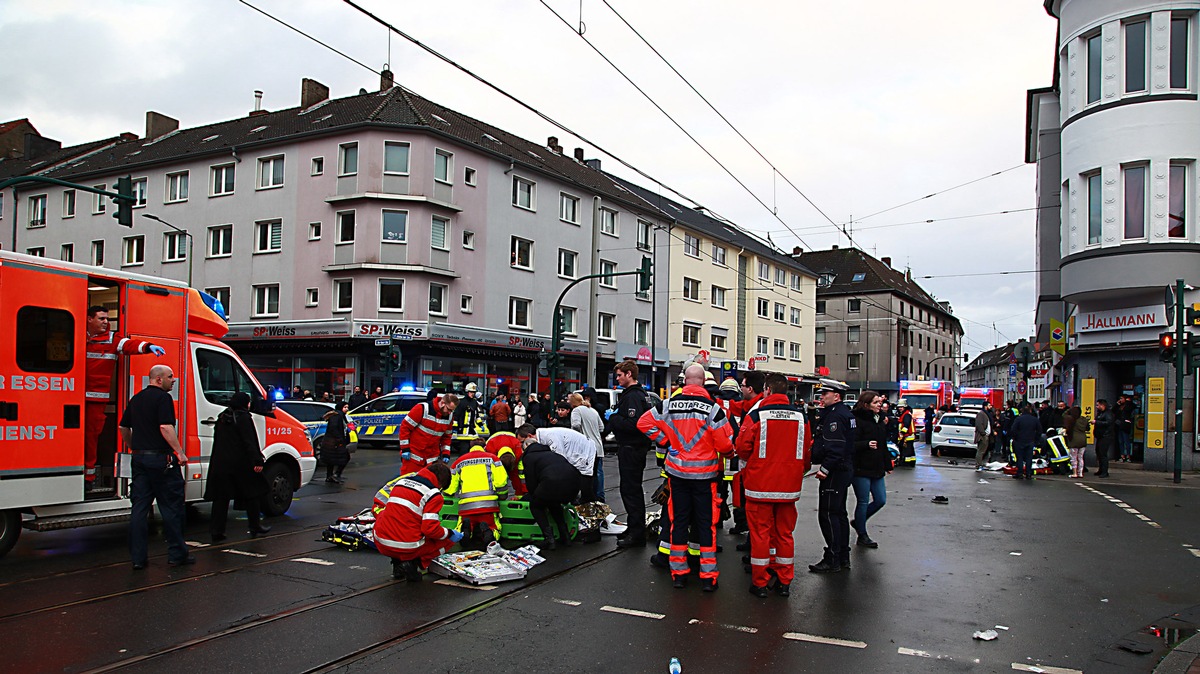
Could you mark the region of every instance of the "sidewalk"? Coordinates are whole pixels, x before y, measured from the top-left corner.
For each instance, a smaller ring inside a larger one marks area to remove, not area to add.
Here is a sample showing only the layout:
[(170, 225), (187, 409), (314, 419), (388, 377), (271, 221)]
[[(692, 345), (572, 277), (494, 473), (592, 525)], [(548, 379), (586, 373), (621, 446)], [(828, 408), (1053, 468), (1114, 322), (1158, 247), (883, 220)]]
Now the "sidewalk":
[(1094, 466), (1089, 468), (1089, 472), (1080, 480), (1075, 480), (1065, 475), (1055, 475), (1037, 476), (1039, 480), (1043, 479), (1073, 482), (1079, 481), (1096, 486), (1100, 484), (1114, 484), (1124, 486), (1162, 487), (1180, 489), (1200, 489), (1200, 473), (1193, 471), (1184, 471), (1179, 484), (1173, 482), (1173, 473), (1142, 470), (1142, 464), (1110, 462), (1108, 478), (1097, 478)]

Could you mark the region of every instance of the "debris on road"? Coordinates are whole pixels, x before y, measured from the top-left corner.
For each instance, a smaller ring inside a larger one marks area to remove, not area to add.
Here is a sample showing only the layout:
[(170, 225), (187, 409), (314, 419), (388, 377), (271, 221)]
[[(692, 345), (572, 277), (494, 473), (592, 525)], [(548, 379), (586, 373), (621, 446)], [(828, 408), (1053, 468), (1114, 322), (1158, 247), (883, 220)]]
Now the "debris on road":
[(992, 629), (981, 631), (974, 631), (973, 638), (977, 640), (990, 641), (998, 638), (998, 631)]
[(948, 504), (949, 500), (946, 496), (942, 495), (936, 495), (931, 501), (932, 503), (939, 504)]

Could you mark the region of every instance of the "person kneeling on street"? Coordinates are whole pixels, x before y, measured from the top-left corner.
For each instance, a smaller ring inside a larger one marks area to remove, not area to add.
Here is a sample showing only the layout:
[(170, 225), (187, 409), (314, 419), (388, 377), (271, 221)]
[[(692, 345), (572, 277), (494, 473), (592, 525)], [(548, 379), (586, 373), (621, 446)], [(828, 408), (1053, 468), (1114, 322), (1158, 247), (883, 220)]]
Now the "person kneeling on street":
[(387, 504), (377, 517), (374, 529), (374, 536), (378, 551), (392, 559), (393, 579), (419, 582), (433, 559), (446, 552), (464, 536), (461, 532), (443, 527), (440, 523), (440, 514), (443, 504), (442, 489), (449, 487), (451, 480), (450, 468), (445, 463), (435, 462), (409, 476), (400, 478), (390, 494)]
[(506, 469), (496, 455), (485, 450), (483, 446), (475, 445), (451, 465), (451, 482), (445, 493), (450, 497), (458, 496), (458, 528), (471, 543), (483, 548), (496, 540), (500, 525), (500, 513), (499, 500), (508, 496), (509, 481)]
[[(538, 442), (538, 429), (528, 423), (516, 431), (524, 446), (523, 457), (524, 472), (531, 513), (542, 532), (546, 549), (553, 550), (560, 544), (566, 546), (570, 544), (570, 536), (565, 517), (564, 506), (571, 501), (580, 490), (581, 474), (565, 457), (553, 451), (550, 446)], [(557, 544), (548, 520), (552, 517), (558, 530), (559, 536)]]

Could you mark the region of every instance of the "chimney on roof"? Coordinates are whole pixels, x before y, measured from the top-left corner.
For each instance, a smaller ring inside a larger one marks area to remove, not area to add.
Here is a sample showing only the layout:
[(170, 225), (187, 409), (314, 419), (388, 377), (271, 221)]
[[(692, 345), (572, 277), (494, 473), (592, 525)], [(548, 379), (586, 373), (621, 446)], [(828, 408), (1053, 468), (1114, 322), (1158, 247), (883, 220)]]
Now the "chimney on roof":
[(262, 109), (262, 103), (263, 91), (259, 90), (254, 90), (255, 104), (255, 108), (248, 114), (251, 117), (267, 114), (267, 111)]
[(835, 244), (835, 245), (832, 246), (831, 250), (838, 250), (839, 248), (839, 246)]
[(562, 145), (559, 145), (557, 137), (549, 136), (547, 142), (547, 147), (551, 150), (561, 155), (563, 151)]
[(386, 67), (380, 72), (380, 92), (388, 91), (394, 87), (394, 75), (392, 71)]
[(302, 78), (300, 109), (307, 109), (328, 99), (329, 95), (329, 88), (318, 81), (308, 78)]
[(583, 161), (588, 167), (593, 169), (597, 171), (601, 170), (601, 159), (588, 159)]
[(130, 132), (122, 132), (119, 137), (119, 142), (126, 142), (138, 140), (138, 136)]
[(574, 150), (574, 158), (581, 163), (584, 162), (584, 149), (580, 147), (576, 147)]
[(911, 269), (906, 269), (905, 275), (907, 280), (907, 281), (911, 282), (912, 278)]
[(23, 154), (19, 157), (28, 160), (38, 159), (43, 156), (61, 149), (62, 145), (60, 141), (44, 137), (36, 133), (32, 133), (26, 132), (23, 138)]
[(163, 114), (152, 111), (146, 112), (145, 135), (146, 140), (153, 140), (158, 138), (179, 128), (179, 121)]
[(882, 263), (886, 265), (886, 266), (890, 268), (892, 260), (891, 257), (886, 257), (886, 256), (881, 258)]
[(799, 246), (795, 246), (793, 249), (792, 254), (793, 257), (799, 257), (803, 254), (803, 249)]

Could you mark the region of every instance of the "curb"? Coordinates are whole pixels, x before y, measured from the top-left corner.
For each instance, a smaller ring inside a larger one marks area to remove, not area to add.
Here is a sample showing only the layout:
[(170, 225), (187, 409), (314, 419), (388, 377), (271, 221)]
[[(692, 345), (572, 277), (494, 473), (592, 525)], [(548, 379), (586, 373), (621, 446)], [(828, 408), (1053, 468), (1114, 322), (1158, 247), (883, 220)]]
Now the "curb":
[(1159, 664), (1153, 669), (1153, 674), (1187, 674), (1200, 659), (1200, 634), (1197, 634), (1175, 646)]

